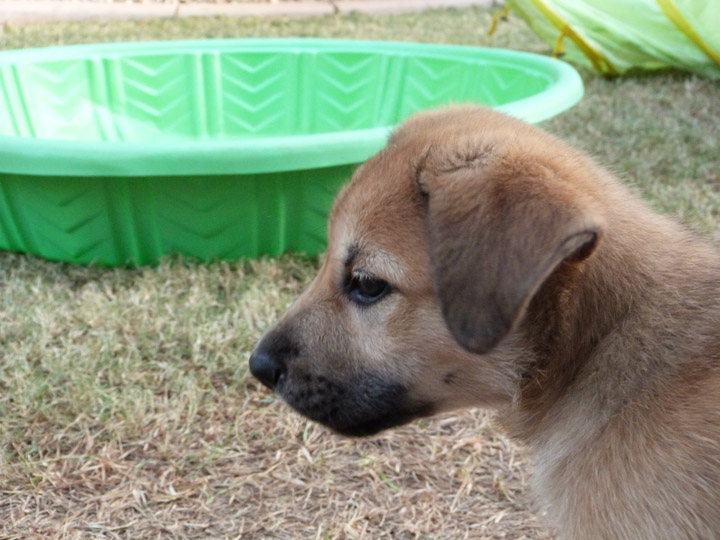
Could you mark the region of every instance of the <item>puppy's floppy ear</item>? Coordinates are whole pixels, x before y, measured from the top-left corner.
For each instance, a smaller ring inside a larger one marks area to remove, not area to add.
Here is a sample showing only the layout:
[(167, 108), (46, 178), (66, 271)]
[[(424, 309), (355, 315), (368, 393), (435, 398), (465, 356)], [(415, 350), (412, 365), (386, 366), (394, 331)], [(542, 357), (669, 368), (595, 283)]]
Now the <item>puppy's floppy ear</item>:
[(551, 273), (564, 261), (581, 261), (593, 253), (602, 231), (602, 217), (589, 208), (591, 202), (579, 189), (549, 169), (533, 163), (522, 165), (484, 157), (480, 154), (470, 159), (454, 157), (451, 162), (439, 163), (429, 155), (417, 171), (420, 190), (427, 196), (427, 226), (434, 283), (446, 323), (458, 343), (469, 351), (481, 354), (492, 350), (522, 317), (532, 297)]

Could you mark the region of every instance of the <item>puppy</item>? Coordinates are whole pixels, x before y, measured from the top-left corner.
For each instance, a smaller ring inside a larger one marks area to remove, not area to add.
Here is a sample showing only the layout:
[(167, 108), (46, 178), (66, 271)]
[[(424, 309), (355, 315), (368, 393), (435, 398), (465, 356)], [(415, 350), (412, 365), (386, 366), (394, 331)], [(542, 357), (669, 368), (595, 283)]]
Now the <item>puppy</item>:
[(300, 413), (345, 435), (367, 435), (433, 413), (464, 407), (496, 408), (500, 424), (529, 451), (534, 461), (533, 491), (563, 539), (720, 539), (720, 252), (672, 221), (657, 214), (589, 158), (541, 130), (485, 108), (466, 106), (415, 115), (392, 135), (386, 148), (361, 166), (336, 200), (329, 223), (329, 248), (316, 280), (262, 339), (250, 359), (250, 371)]

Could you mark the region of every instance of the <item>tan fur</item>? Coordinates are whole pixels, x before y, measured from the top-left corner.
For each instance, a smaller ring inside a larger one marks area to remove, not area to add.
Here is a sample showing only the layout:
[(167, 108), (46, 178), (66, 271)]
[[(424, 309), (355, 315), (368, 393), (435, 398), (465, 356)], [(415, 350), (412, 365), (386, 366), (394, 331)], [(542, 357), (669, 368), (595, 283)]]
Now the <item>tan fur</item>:
[[(327, 257), (316, 280), (265, 337), (253, 355), (283, 366), (275, 388), (295, 409), (344, 433), (367, 434), (433, 412), (469, 406), (494, 407), (506, 431), (526, 446), (535, 460), (534, 490), (551, 523), (567, 539), (720, 539), (720, 255), (717, 249), (670, 220), (655, 213), (611, 175), (582, 154), (540, 130), (485, 108), (461, 107), (415, 115), (391, 137), (387, 148), (364, 164), (338, 198), (331, 217)], [(359, 271), (390, 283), (390, 293), (370, 305), (357, 305), (347, 293)]]

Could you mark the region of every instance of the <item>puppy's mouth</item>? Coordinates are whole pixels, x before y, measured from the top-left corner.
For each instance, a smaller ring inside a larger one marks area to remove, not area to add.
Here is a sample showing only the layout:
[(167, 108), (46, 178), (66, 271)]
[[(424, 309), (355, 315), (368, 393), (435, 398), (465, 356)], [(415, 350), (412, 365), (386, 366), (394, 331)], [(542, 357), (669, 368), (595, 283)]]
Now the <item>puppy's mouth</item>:
[(322, 424), (343, 435), (350, 436), (365, 436), (372, 435), (389, 428), (407, 423), (417, 418), (431, 415), (434, 411), (430, 403), (415, 403), (409, 398), (407, 389), (401, 384), (389, 382), (370, 374), (356, 376), (340, 381), (321, 375), (304, 374), (300, 376), (285, 378), (275, 389), (279, 396), (296, 411), (310, 419)]

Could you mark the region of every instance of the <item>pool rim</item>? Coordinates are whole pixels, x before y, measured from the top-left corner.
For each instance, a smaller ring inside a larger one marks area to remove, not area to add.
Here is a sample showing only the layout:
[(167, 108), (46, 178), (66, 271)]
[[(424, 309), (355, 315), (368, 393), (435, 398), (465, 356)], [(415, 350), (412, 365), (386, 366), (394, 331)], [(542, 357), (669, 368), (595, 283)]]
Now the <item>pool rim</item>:
[[(76, 141), (0, 135), (0, 174), (18, 174), (44, 176), (136, 177), (149, 176), (183, 176), (263, 173), (313, 169), (361, 162), (383, 147), (395, 125), (384, 125), (367, 129), (245, 138), (172, 140), (159, 142), (95, 141)], [(90, 55), (119, 55), (129, 52), (148, 54), (171, 51), (180, 53), (228, 50), (237, 47), (278, 48), (278, 52), (289, 52), (295, 49), (326, 47), (333, 52), (376, 52), (456, 59), (481, 57), (496, 64), (505, 64), (540, 72), (553, 82), (543, 92), (493, 108), (532, 123), (538, 123), (570, 108), (580, 100), (584, 91), (582, 81), (576, 70), (565, 62), (534, 53), (494, 48), (409, 42), (313, 38), (245, 38), (239, 39), (215, 39), (147, 41), (72, 45), (0, 51), (0, 65), (37, 60), (45, 61), (86, 58)]]

